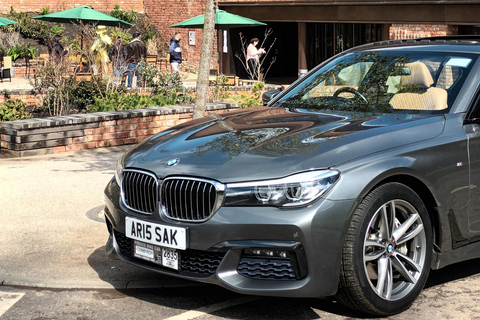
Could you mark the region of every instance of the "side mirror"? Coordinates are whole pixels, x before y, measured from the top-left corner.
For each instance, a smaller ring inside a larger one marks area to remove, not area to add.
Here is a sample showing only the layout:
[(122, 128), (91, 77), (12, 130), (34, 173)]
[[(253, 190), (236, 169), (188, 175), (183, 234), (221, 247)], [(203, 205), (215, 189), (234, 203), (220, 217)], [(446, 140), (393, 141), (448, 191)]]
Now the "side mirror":
[(278, 89), (276, 90), (268, 91), (263, 93), (262, 96), (262, 102), (265, 107), (268, 103), (270, 101), (277, 95), (282, 91)]

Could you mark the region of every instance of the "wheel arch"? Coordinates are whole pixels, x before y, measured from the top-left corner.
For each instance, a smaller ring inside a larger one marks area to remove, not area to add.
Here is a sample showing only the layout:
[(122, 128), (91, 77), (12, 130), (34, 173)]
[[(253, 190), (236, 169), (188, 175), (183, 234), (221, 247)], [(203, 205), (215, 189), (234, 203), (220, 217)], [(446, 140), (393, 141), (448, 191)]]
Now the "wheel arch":
[(434, 251), (438, 253), (440, 250), (441, 238), (441, 234), (440, 221), (437, 208), (437, 202), (433, 194), (425, 183), (421, 180), (413, 176), (406, 174), (397, 174), (395, 175), (389, 176), (377, 182), (370, 188), (363, 193), (363, 197), (364, 197), (373, 190), (381, 185), (388, 183), (395, 182), (403, 184), (412, 189), (422, 200), (426, 208), (432, 224)]

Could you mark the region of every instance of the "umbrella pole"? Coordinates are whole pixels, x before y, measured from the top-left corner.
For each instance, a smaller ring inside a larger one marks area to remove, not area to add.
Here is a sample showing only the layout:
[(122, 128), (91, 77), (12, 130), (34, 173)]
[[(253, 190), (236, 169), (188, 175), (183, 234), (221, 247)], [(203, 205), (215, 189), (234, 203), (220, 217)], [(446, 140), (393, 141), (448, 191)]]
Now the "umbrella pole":
[(83, 23), (80, 23), (81, 27), (81, 50), (83, 53), (83, 42), (85, 30), (84, 31), (85, 25), (84, 27)]

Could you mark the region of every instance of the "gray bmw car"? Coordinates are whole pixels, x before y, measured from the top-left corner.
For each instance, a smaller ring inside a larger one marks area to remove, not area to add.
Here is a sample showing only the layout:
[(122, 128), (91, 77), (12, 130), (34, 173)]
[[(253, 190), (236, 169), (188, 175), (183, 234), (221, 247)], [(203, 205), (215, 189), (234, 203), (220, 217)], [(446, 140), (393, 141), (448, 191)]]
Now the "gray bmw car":
[(182, 124), (155, 135), (125, 153), (118, 162), (115, 175), (106, 188), (106, 221), (109, 233), (107, 252), (138, 266), (171, 276), (213, 284), (244, 294), (292, 297), (335, 297), (347, 306), (368, 314), (387, 315), (398, 313), (409, 307), (422, 290), (430, 271), (461, 261), (480, 257), (480, 160), (480, 43), (473, 40), (447, 39), (378, 42), (350, 49), (316, 67), (264, 106), (244, 109), (219, 117), (206, 117)]

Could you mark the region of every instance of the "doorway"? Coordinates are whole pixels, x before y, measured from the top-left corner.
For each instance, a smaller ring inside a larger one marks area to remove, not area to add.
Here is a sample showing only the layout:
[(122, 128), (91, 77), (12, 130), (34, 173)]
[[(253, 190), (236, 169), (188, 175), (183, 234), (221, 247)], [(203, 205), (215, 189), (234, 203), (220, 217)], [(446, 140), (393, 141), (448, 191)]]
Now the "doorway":
[[(288, 79), (292, 81), (298, 78), (298, 22), (268, 22), (268, 26), (230, 29), (229, 38), (231, 51), (228, 56), (230, 68), (230, 74), (235, 74), (243, 79), (248, 79), (248, 74), (245, 69), (245, 57), (242, 48), (242, 39), (247, 46), (251, 38), (257, 37), (262, 45), (267, 28), (273, 32), (268, 36), (263, 44), (268, 53), (262, 67), (266, 73), (266, 81), (272, 80), (274, 84), (276, 79)], [(383, 24), (327, 23), (307, 23), (306, 41), (307, 45), (307, 68), (310, 70), (322, 62), (338, 53), (357, 45), (383, 40)]]
[[(242, 50), (241, 41), (241, 36), (247, 46), (251, 39), (256, 37), (260, 40), (259, 49), (263, 42), (263, 47), (267, 52), (262, 63), (263, 74), (266, 74), (266, 80), (274, 78), (285, 77), (296, 77), (298, 70), (297, 64), (298, 56), (297, 42), (298, 36), (298, 23), (280, 23), (268, 22), (268, 26), (230, 29), (230, 42), (232, 50), (230, 63), (234, 66), (236, 75), (243, 79), (247, 79), (248, 75), (245, 69), (245, 57)], [(268, 29), (271, 29), (271, 33), (267, 36), (264, 42), (265, 36)]]

